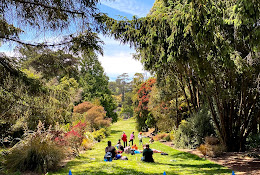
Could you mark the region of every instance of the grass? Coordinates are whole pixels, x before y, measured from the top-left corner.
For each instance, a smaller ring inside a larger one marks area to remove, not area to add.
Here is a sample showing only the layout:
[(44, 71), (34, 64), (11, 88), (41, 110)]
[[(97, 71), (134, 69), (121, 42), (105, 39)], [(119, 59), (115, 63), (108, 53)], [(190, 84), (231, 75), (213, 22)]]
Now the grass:
[[(199, 158), (198, 156), (176, 150), (159, 142), (156, 142), (150, 145), (150, 147), (159, 150), (164, 151), (170, 155), (161, 155), (158, 153), (154, 154), (155, 163), (145, 163), (140, 160), (142, 155), (140, 154), (133, 155), (129, 154), (123, 154), (123, 156), (127, 156), (129, 160), (114, 160), (111, 162), (105, 162), (103, 159), (105, 153), (104, 150), (107, 144), (107, 140), (111, 140), (113, 145), (115, 145), (117, 141), (121, 136), (124, 130), (129, 138), (132, 131), (135, 131), (136, 140), (135, 138), (134, 142), (138, 145), (137, 132), (135, 129), (135, 121), (132, 119), (126, 120), (120, 121), (112, 125), (111, 130), (111, 136), (96, 144), (93, 149), (88, 151), (84, 154), (77, 158), (69, 162), (66, 167), (57, 172), (51, 173), (50, 172), (47, 174), (56, 175), (67, 175), (70, 169), (73, 175), (110, 175), (114, 174), (119, 175), (162, 175), (165, 170), (167, 175), (210, 175), (219, 174), (217, 175), (232, 174), (231, 170), (219, 165), (213, 163), (205, 159)], [(143, 143), (148, 143), (149, 138), (145, 138)]]

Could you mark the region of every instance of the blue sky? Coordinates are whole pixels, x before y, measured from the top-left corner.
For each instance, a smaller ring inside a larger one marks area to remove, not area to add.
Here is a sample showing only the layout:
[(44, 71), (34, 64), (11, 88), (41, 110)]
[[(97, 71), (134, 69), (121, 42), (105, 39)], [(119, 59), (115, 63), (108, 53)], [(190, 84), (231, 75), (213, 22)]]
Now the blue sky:
[[(135, 53), (135, 50), (130, 48), (129, 45), (123, 45), (118, 41), (112, 40), (114, 39), (103, 37), (105, 36), (100, 36), (105, 43), (104, 48), (104, 56), (98, 56), (106, 73), (109, 77), (111, 81), (116, 80), (117, 76), (123, 73), (128, 73), (131, 78), (136, 72), (144, 73), (143, 67), (140, 62), (132, 58), (132, 54)], [(147, 15), (152, 7), (155, 0), (117, 0), (111, 1), (105, 0), (101, 0), (100, 11), (108, 14), (108, 16), (115, 18), (119, 18), (119, 16), (124, 16), (130, 19), (133, 17), (131, 16), (143, 17)]]
[[(104, 56), (99, 55), (99, 59), (107, 75), (110, 79), (110, 81), (114, 81), (117, 77), (119, 75), (123, 73), (128, 73), (132, 77), (136, 72), (140, 73), (144, 73), (143, 67), (140, 62), (132, 58), (132, 54), (135, 53), (135, 50), (130, 48), (129, 45), (122, 45), (119, 41), (115, 41), (114, 39), (110, 38), (100, 35), (100, 38), (105, 42), (104, 49)], [(132, 16), (143, 17), (147, 15), (152, 7), (155, 0), (101, 0), (98, 6), (101, 12), (107, 13), (108, 16), (118, 19), (120, 15), (121, 16), (131, 19)], [(24, 41), (33, 42), (38, 42), (59, 41), (62, 36), (67, 33), (75, 33), (77, 28), (75, 26), (67, 29), (66, 31), (50, 33), (48, 31), (40, 30), (34, 30), (30, 28), (25, 28), (25, 30), (23, 25), (23, 28), (26, 32), (19, 37)], [(0, 52), (5, 52), (7, 55), (14, 56), (13, 48), (15, 47), (15, 43), (6, 43), (0, 46)]]

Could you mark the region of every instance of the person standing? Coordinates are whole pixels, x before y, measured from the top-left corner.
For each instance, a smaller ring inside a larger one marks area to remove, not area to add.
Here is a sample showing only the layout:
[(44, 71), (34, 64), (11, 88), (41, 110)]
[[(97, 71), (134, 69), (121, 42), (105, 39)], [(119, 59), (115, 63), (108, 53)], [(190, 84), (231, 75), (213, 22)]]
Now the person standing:
[(139, 146), (140, 144), (143, 145), (142, 138), (142, 133), (141, 131), (138, 135), (139, 142)]
[(127, 145), (127, 137), (125, 133), (124, 131), (121, 138), (124, 143), (124, 149)]
[[(131, 135), (130, 134), (130, 138), (129, 142), (131, 142), (132, 142), (132, 145), (131, 146), (133, 146), (133, 142), (134, 138), (135, 138), (134, 133), (133, 131)], [(129, 144), (130, 147), (130, 143)]]

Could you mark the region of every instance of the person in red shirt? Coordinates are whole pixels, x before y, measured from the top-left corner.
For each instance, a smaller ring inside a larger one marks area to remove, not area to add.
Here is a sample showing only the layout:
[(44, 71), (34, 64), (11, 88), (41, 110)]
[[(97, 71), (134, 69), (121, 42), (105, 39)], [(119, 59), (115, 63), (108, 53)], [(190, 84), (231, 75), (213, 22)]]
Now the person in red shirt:
[(121, 138), (124, 143), (124, 149), (127, 145), (127, 136), (124, 131), (123, 134)]

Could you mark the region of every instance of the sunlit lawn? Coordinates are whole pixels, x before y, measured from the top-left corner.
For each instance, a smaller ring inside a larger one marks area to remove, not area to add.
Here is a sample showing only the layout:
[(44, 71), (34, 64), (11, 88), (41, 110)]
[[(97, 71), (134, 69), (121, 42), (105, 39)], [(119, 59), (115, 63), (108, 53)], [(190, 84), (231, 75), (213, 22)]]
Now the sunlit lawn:
[[(93, 149), (88, 151), (79, 158), (73, 160), (69, 162), (65, 168), (55, 173), (48, 173), (51, 174), (68, 174), (69, 170), (71, 169), (73, 175), (93, 175), (106, 175), (110, 174), (125, 175), (158, 175), (162, 175), (165, 170), (167, 175), (185, 175), (190, 174), (194, 175), (203, 174), (207, 175), (216, 174), (220, 175), (228, 174), (232, 174), (231, 170), (191, 154), (175, 150), (161, 143), (157, 142), (151, 145), (151, 149), (152, 148), (163, 151), (170, 155), (162, 155), (158, 153), (154, 154), (155, 163), (145, 163), (140, 161), (141, 157), (141, 154), (132, 155), (130, 154), (123, 154), (123, 156), (127, 156), (129, 160), (115, 160), (111, 162), (105, 162), (103, 159), (105, 153), (104, 150), (106, 146), (108, 140), (111, 140), (114, 146), (120, 137), (123, 131), (125, 131), (129, 139), (131, 131), (135, 131), (136, 139), (137, 137), (137, 132), (135, 129), (135, 124), (134, 120), (124, 120), (113, 124), (111, 136), (101, 142), (96, 144)], [(144, 138), (144, 143), (148, 143), (148, 138)], [(134, 140), (138, 147), (138, 139)]]

